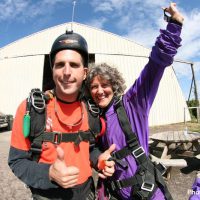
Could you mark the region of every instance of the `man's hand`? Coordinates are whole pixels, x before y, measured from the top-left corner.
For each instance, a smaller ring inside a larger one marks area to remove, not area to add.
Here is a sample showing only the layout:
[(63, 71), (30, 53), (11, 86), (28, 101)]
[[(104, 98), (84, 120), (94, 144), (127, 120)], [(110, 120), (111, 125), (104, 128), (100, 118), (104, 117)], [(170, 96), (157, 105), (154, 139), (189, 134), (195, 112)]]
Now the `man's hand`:
[(56, 149), (57, 151), (57, 158), (55, 162), (50, 166), (49, 173), (50, 180), (55, 182), (61, 186), (61, 187), (66, 188), (70, 188), (76, 185), (77, 183), (78, 178), (79, 174), (79, 170), (77, 167), (71, 166), (66, 166), (66, 164), (64, 158), (64, 152), (62, 148), (58, 146)]
[(111, 158), (111, 154), (115, 149), (116, 148), (115, 144), (112, 144), (106, 151), (99, 156), (98, 161), (98, 169), (102, 171), (103, 172), (98, 174), (99, 176), (100, 177), (104, 179), (108, 177), (112, 176), (115, 170), (114, 168), (115, 162), (113, 161), (108, 161), (109, 158)]

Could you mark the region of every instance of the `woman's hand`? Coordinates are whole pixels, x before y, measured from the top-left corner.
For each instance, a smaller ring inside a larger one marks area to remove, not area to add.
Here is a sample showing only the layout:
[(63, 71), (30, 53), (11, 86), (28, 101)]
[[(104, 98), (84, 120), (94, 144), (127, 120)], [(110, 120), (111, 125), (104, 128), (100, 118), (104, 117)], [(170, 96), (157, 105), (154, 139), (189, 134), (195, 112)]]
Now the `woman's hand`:
[(176, 6), (176, 3), (171, 2), (169, 7), (163, 8), (166, 12), (170, 14), (172, 19), (175, 20), (180, 23), (183, 24), (184, 18), (183, 16), (179, 11)]
[(111, 154), (115, 149), (115, 144), (112, 144), (106, 151), (99, 156), (98, 163), (98, 168), (102, 173), (97, 174), (100, 175), (98, 176), (104, 179), (108, 177), (112, 176), (115, 170), (114, 166), (115, 164), (115, 162), (111, 160), (108, 159), (111, 158)]

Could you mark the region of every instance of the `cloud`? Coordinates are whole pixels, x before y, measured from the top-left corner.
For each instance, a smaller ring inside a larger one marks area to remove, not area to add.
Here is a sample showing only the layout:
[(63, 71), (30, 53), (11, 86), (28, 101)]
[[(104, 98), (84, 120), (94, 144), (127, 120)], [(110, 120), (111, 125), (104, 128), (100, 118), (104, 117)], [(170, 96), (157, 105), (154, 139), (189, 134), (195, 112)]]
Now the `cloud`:
[[(108, 22), (112, 21), (112, 25), (119, 30), (119, 32), (123, 33), (123, 36), (128, 38), (138, 43), (150, 48), (154, 44), (155, 40), (159, 33), (159, 28), (166, 28), (166, 23), (163, 19), (163, 13), (161, 7), (170, 5), (168, 0), (159, 1), (161, 0), (142, 0), (144, 1), (136, 0), (94, 0), (90, 2), (93, 7), (95, 12), (100, 13), (106, 16), (107, 20), (105, 20), (103, 25)], [(200, 61), (200, 28), (199, 24), (200, 20), (200, 9), (185, 10), (182, 6), (182, 2), (181, 1), (177, 4), (179, 9), (185, 18), (182, 33), (182, 47), (178, 49), (178, 53), (175, 58), (180, 60), (193, 62), (194, 61)], [(192, 76), (191, 71), (191, 66), (188, 64), (179, 63), (175, 62), (174, 65), (175, 72), (179, 80), (181, 80), (182, 89), (186, 91), (186, 97), (191, 83)], [(194, 67), (197, 80), (197, 84), (200, 85), (200, 62), (195, 62)]]
[[(154, 43), (155, 39), (159, 32), (159, 28), (163, 28), (167, 25), (163, 21), (163, 15), (161, 9), (162, 6), (170, 5), (168, 0), (159, 1), (161, 0), (142, 0), (144, 1), (136, 0), (92, 0), (90, 2), (92, 6), (95, 11), (100, 13), (105, 14), (107, 20), (104, 21), (103, 26), (107, 22), (112, 21), (112, 25), (119, 30), (124, 34), (123, 36), (127, 37), (144, 45), (144, 46), (151, 47)], [(191, 60), (200, 55), (200, 28), (199, 24), (200, 18), (200, 9), (194, 9), (186, 12), (183, 8), (180, 7), (181, 1), (178, 5), (178, 9), (182, 12), (185, 17), (185, 19), (182, 34), (183, 42), (182, 40), (182, 45), (177, 56), (185, 59), (186, 60)]]
[(21, 13), (23, 13), (23, 11), (28, 5), (30, 1), (20, 0), (14, 0), (16, 1), (10, 0), (5, 0), (0, 3), (0, 18), (1, 22), (3, 20), (14, 19), (15, 17)]
[[(91, 3), (91, 4), (94, 9), (95, 12), (114, 12), (115, 14), (116, 10), (120, 15), (122, 9), (123, 11), (124, 9), (125, 8), (133, 1), (129, 0), (93, 0), (89, 2)], [(139, 0), (135, 0), (134, 2), (139, 2)]]
[(87, 22), (86, 24), (91, 25), (89, 26), (95, 27), (101, 29), (103, 28), (105, 23), (107, 22), (107, 18), (103, 17), (97, 19), (93, 19)]
[(183, 28), (182, 39), (183, 37), (183, 43), (182, 41), (183, 46), (181, 49), (180, 56), (187, 59), (191, 60), (195, 59), (200, 56), (200, 28), (199, 24), (200, 18), (200, 10), (195, 9), (190, 12), (191, 13), (186, 14), (186, 13), (184, 14), (185, 18), (185, 22)]
[(70, 0), (41, 0), (37, 1), (25, 0), (3, 0), (0, 4), (0, 18), (1, 22), (3, 21), (14, 20), (18, 21), (25, 22), (31, 19), (35, 18), (39, 16), (49, 15), (51, 12), (55, 7), (56, 6), (61, 6), (64, 4), (71, 2)]
[[(152, 38), (156, 35), (153, 33), (158, 33), (158, 24), (157, 19), (159, 19), (162, 14), (161, 6), (165, 5), (169, 5), (167, 0), (159, 1), (161, 0), (142, 0), (144, 1), (136, 0), (103, 0), (105, 1), (99, 0), (94, 0), (90, 2), (96, 13), (97, 12), (100, 12), (106, 15), (108, 21), (114, 21), (113, 26), (125, 34), (123, 36), (127, 37), (147, 46), (151, 46), (152, 42)], [(145, 26), (145, 31), (143, 30)]]

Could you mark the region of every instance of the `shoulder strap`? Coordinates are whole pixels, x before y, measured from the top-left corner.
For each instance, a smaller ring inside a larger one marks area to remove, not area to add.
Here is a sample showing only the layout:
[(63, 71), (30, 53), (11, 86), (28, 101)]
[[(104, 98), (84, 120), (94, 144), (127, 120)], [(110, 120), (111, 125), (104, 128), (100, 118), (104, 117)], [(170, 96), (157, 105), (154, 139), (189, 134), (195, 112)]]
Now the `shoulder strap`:
[(29, 114), (30, 118), (30, 122), (29, 130), (26, 132), (30, 132), (25, 135), (28, 136), (31, 142), (31, 148), (30, 150), (33, 160), (38, 160), (40, 156), (42, 149), (42, 141), (37, 140), (36, 138), (37, 138), (44, 132), (46, 124), (46, 103), (47, 103), (49, 99), (48, 98), (40, 89), (36, 88), (34, 89), (32, 89), (28, 98), (27, 99), (26, 114), (24, 118), (25, 120)]
[[(147, 158), (147, 157), (143, 148), (139, 143), (136, 133), (133, 132), (128, 118), (124, 107), (123, 105), (122, 98), (118, 99), (114, 104), (114, 108), (117, 114), (119, 121), (121, 127), (126, 138), (127, 146), (125, 150), (119, 151), (119, 155), (125, 157), (130, 154), (132, 154), (136, 160), (138, 164), (140, 164), (144, 162)], [(126, 154), (128, 155), (125, 155)]]
[(38, 89), (32, 89), (29, 97), (30, 99), (31, 104), (30, 111), (31, 120), (30, 135), (30, 140), (34, 140), (33, 139), (38, 136), (43, 132), (44, 132), (46, 123), (46, 105), (47, 99), (44, 93)]
[(105, 124), (105, 120), (102, 118), (100, 118), (100, 109), (96, 105), (91, 99), (86, 99), (88, 100), (84, 100), (88, 113), (88, 121), (90, 129), (95, 139), (94, 141), (92, 142), (96, 142), (95, 140), (96, 140), (105, 133), (106, 126)]

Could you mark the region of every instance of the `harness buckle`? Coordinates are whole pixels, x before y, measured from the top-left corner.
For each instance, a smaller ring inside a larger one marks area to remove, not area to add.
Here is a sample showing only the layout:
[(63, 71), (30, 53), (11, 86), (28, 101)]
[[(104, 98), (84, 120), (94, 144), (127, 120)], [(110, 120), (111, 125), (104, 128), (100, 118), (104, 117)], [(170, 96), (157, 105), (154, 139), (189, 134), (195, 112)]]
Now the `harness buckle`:
[(32, 105), (35, 109), (42, 110), (45, 108), (45, 101), (43, 93), (38, 89), (35, 89), (31, 91), (30, 99), (31, 98)]
[(61, 143), (62, 139), (62, 133), (55, 132), (53, 135), (53, 139), (52, 143), (56, 144), (56, 145)]
[(100, 112), (99, 106), (98, 108), (94, 103), (93, 105), (90, 101), (90, 100), (87, 101), (88, 107), (88, 108), (91, 112), (95, 114), (99, 114)]
[(154, 184), (146, 182), (143, 182), (141, 188), (143, 190), (150, 192), (152, 192), (154, 188)]
[(79, 146), (80, 142), (84, 140), (83, 139), (80, 133), (77, 133), (77, 137), (75, 141), (74, 142), (75, 146)]
[(167, 169), (167, 167), (161, 163), (158, 163), (156, 166), (156, 168), (160, 171), (161, 175), (164, 175), (166, 173)]
[(132, 152), (133, 156), (136, 158), (140, 157), (141, 155), (145, 154), (144, 148), (141, 146), (139, 147), (133, 151)]

